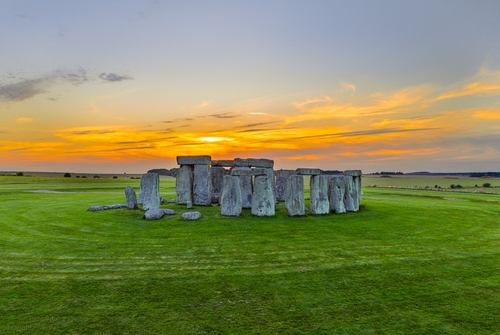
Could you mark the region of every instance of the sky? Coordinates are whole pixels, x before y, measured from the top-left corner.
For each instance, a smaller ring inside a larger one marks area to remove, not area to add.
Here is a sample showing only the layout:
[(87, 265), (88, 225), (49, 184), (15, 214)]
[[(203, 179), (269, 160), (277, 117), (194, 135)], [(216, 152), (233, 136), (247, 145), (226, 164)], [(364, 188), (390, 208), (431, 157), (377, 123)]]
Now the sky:
[(174, 168), (178, 155), (211, 155), (212, 159), (253, 158), (274, 158), (276, 169), (319, 168), (326, 170), (360, 169), (367, 173), (382, 171), (480, 172), (500, 169), (500, 0), (343, 1), (331, 0), (164, 1), (131, 0), (0, 0), (0, 170), (121, 173), (143, 173), (152, 168)]

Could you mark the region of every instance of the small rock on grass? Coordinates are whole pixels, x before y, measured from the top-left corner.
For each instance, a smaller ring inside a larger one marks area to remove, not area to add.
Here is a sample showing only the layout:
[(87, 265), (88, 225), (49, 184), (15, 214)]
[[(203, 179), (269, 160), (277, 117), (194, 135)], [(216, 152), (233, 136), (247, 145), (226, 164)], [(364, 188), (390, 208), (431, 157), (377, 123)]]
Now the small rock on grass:
[(157, 220), (162, 218), (163, 216), (168, 215), (174, 215), (175, 213), (175, 211), (171, 209), (148, 209), (144, 214), (144, 219), (149, 220)]
[(201, 218), (201, 213), (196, 211), (194, 212), (187, 212), (183, 213), (181, 217), (182, 217), (183, 220), (199, 220), (197, 219)]

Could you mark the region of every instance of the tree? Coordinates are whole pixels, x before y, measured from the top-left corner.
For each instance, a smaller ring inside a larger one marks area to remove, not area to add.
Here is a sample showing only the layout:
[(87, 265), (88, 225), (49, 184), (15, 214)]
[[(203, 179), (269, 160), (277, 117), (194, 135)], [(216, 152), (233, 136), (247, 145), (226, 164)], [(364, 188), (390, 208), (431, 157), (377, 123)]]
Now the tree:
[(489, 183), (484, 183), (483, 182), (482, 187), (487, 188), (491, 187), (491, 184)]
[(70, 178), (71, 176), (71, 174), (69, 173), (65, 173), (64, 176), (66, 178)]

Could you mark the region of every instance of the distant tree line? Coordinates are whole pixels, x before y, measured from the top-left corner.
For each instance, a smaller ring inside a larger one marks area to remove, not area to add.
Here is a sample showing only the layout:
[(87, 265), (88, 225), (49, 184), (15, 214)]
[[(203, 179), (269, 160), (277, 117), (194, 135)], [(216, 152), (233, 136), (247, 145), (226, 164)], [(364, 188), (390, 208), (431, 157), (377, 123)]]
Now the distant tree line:
[(500, 177), (500, 172), (477, 172), (473, 173), (470, 173), (469, 177), (474, 177), (478, 178), (483, 177)]

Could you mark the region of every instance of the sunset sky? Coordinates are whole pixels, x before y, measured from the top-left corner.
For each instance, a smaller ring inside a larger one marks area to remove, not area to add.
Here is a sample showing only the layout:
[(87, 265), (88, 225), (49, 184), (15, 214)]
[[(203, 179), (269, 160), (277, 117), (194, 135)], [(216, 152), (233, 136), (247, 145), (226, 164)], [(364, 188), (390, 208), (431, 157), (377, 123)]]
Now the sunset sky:
[(315, 167), (325, 169), (360, 169), (367, 173), (379, 171), (500, 171), (500, 0), (448, 1), (356, 1), (234, 0), (230, 1), (64, 0), (1, 0), (0, 8), (0, 171), (33, 171), (141, 173), (153, 168), (173, 168), (176, 155), (211, 155), (213, 159), (259, 157), (275, 159), (275, 168)]

